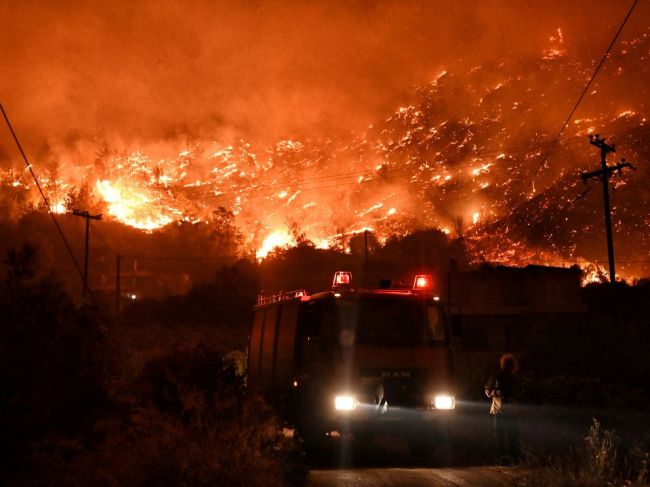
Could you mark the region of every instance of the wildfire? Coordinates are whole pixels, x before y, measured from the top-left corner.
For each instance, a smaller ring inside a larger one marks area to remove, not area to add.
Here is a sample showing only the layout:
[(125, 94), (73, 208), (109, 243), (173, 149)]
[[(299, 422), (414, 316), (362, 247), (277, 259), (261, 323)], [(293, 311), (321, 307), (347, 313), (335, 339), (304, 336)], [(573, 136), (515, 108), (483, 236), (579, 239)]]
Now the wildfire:
[(96, 185), (96, 190), (107, 205), (107, 212), (116, 219), (124, 223), (133, 227), (148, 231), (154, 230), (162, 227), (172, 222), (172, 218), (157, 211), (150, 198), (147, 196), (127, 188), (118, 187), (109, 180), (97, 180)]
[(51, 211), (54, 213), (58, 214), (62, 214), (67, 212), (67, 208), (66, 208), (64, 203), (60, 202), (57, 202), (51, 206)]
[(589, 284), (596, 283), (608, 282), (609, 278), (609, 274), (603, 266), (597, 264), (586, 262), (582, 262), (580, 266), (583, 272), (581, 281), (581, 285), (585, 286)]
[[(643, 105), (628, 99), (582, 109), (556, 144), (554, 155), (539, 169), (549, 145), (546, 114), (574, 101), (575, 86), (593, 71), (589, 64), (581, 64), (565, 54), (565, 36), (559, 28), (552, 36), (548, 51), (519, 65), (476, 66), (464, 74), (446, 70), (413, 92), (411, 97), (389, 117), (381, 117), (362, 134), (337, 140), (309, 138), (256, 145), (243, 140), (229, 145), (206, 137), (181, 149), (175, 141), (130, 151), (118, 143), (111, 145), (94, 165), (80, 165), (85, 156), (66, 157), (63, 148), (55, 171), (42, 170), (40, 183), (57, 213), (66, 211), (66, 196), (85, 181), (92, 181), (91, 196), (106, 206), (101, 212), (127, 225), (150, 232), (176, 222), (208, 222), (223, 208), (232, 216), (232, 224), (244, 235), (249, 235), (248, 248), (258, 247), (256, 257), (263, 260), (274, 249), (295, 245), (298, 233), (320, 248), (344, 244), (360, 228), (371, 228), (378, 242), (420, 228), (436, 228), (475, 242), (468, 251), (491, 262), (513, 265), (569, 260), (576, 255), (590, 256), (594, 262), (602, 259), (595, 225), (603, 225), (595, 190), (585, 195), (578, 171), (593, 169), (595, 154), (583, 135), (599, 130), (628, 151), (639, 167), (639, 176), (614, 183), (617, 208), (628, 208), (617, 213), (617, 251), (626, 257), (624, 245), (639, 247), (639, 259), (647, 259), (650, 237), (646, 220), (648, 200), (640, 161), (647, 159), (647, 114)], [(1, 207), (38, 208), (39, 196), (26, 175), (16, 168), (0, 172)], [(626, 60), (648, 55), (650, 36), (627, 46)], [(600, 73), (597, 96), (611, 92), (606, 76), (621, 86), (614, 69)], [(270, 229), (259, 246), (259, 228)], [(629, 271), (641, 276), (648, 266), (639, 271), (630, 265)], [(546, 249), (544, 254), (531, 250), (533, 246)], [(280, 229), (283, 221), (291, 231)]]
[(551, 46), (544, 50), (544, 54), (543, 59), (547, 60), (551, 60), (556, 59), (564, 55), (566, 51), (563, 47), (564, 41), (564, 37), (561, 29), (557, 27), (557, 34), (549, 37), (549, 41), (551, 42)]
[(295, 238), (286, 230), (276, 230), (266, 237), (263, 242), (261, 247), (256, 251), (256, 259), (261, 260), (267, 257), (269, 253), (279, 248), (288, 248), (296, 245)]

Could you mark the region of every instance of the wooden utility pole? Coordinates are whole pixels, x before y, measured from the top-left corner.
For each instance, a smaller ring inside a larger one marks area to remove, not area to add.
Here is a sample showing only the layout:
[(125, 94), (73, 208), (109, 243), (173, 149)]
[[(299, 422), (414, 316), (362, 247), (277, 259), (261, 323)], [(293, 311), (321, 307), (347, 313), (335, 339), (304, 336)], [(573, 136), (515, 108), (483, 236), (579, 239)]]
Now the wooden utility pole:
[(78, 216), (85, 218), (86, 222), (85, 233), (85, 248), (84, 259), (83, 282), (82, 299), (85, 299), (88, 288), (88, 268), (89, 246), (89, 242), (90, 220), (102, 220), (102, 214), (94, 215), (90, 215), (88, 211), (84, 211), (73, 209), (73, 215)]
[(608, 182), (610, 175), (616, 171), (620, 173), (622, 169), (627, 167), (633, 168), (632, 164), (626, 163), (624, 158), (620, 163), (613, 166), (608, 166), (606, 161), (607, 153), (615, 153), (615, 144), (609, 145), (605, 143), (606, 139), (597, 134), (589, 136), (590, 143), (600, 149), (601, 159), (601, 169), (581, 174), (581, 177), (584, 183), (593, 178), (602, 180), (603, 190), (605, 222), (607, 241), (610, 282), (615, 284), (615, 262), (613, 240), (613, 236)]

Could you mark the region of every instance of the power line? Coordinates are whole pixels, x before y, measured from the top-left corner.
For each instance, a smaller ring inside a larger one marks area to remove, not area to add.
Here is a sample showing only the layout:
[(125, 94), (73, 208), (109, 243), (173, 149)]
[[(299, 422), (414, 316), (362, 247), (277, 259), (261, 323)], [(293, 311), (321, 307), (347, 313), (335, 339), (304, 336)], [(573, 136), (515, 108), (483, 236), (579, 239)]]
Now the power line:
[(588, 90), (604, 63), (627, 22), (636, 6), (639, 0), (634, 0), (624, 19), (597, 66), (585, 87), (558, 133), (554, 139), (549, 150), (534, 174), (533, 179), (535, 178), (541, 169), (545, 166), (559, 139), (582, 101)]
[[(349, 178), (357, 179), (361, 177), (374, 176), (378, 174), (377, 170), (369, 170), (362, 172), (351, 172), (335, 175), (323, 176), (294, 181), (277, 182), (218, 192), (212, 189), (201, 188), (201, 194), (211, 193), (215, 198), (231, 195), (240, 195), (255, 192), (254, 197), (267, 197), (278, 189), (290, 186), (297, 187), (297, 191), (302, 192), (318, 191), (337, 188), (354, 184), (358, 181), (337, 181)], [(471, 157), (497, 156), (506, 153), (510, 156), (515, 156), (533, 148), (543, 148), (547, 145), (537, 143), (527, 145), (515, 146), (496, 150), (473, 153)], [(404, 162), (406, 163), (386, 165), (387, 172), (381, 175), (385, 179), (392, 179), (412, 168), (418, 166), (418, 162)], [(454, 168), (458, 166), (475, 166), (478, 161), (455, 163)], [(580, 135), (566, 139), (567, 142), (583, 138)]]
[[(371, 169), (363, 172), (351, 172), (320, 176), (285, 182), (273, 182), (224, 191), (220, 191), (206, 187), (196, 186), (200, 194), (210, 193), (215, 197), (234, 195), (240, 195), (255, 191), (260, 198), (266, 196), (277, 189), (290, 186), (297, 187), (300, 192), (335, 188), (355, 184), (354, 180), (326, 186), (303, 187), (312, 184), (333, 182), (353, 178), (373, 176), (379, 171)], [(474, 152), (466, 156), (458, 157), (464, 159), (494, 156), (505, 154), (512, 157), (526, 152), (531, 149), (542, 149), (554, 143), (534, 143), (525, 145), (507, 147), (494, 150)], [(390, 176), (384, 175), (384, 177), (394, 177), (396, 172), (406, 171), (411, 168), (421, 166), (422, 162), (408, 161), (402, 163), (386, 165), (387, 170), (392, 171)], [(460, 166), (472, 166), (477, 164), (481, 161), (465, 161), (461, 162), (454, 162), (448, 172)], [(568, 142), (582, 140), (583, 136), (575, 136), (564, 140)], [(210, 186), (215, 187), (218, 182), (211, 182)], [(184, 186), (184, 189), (192, 189), (192, 186)]]
[[(529, 260), (534, 262), (555, 263), (566, 263), (564, 264), (573, 263), (578, 265), (599, 264), (606, 264), (609, 262), (606, 260), (594, 260), (584, 259), (584, 263), (574, 259), (538, 259), (534, 258)], [(650, 264), (650, 260), (618, 260), (617, 263), (628, 264)], [(528, 260), (521, 257), (521, 259), (513, 259), (516, 260)]]
[[(314, 183), (369, 176), (377, 174), (377, 170), (368, 170), (363, 172), (354, 172), (342, 173), (331, 175), (318, 176), (290, 182), (276, 182), (225, 191), (221, 191), (214, 196), (223, 196), (233, 194), (240, 194), (252, 191), (258, 192), (266, 190), (272, 190), (289, 186), (304, 186)], [(543, 149), (549, 146), (549, 152), (541, 164), (543, 165), (557, 143), (558, 136), (552, 142), (546, 143), (535, 143), (492, 150), (475, 152), (461, 158), (497, 156), (504, 154), (511, 156), (520, 154), (534, 148)], [(411, 162), (410, 161), (399, 164), (393, 164), (386, 166), (394, 172), (408, 169), (412, 166), (420, 165), (423, 163)], [(469, 166), (476, 165), (479, 161), (465, 161), (461, 163), (457, 162), (452, 164), (452, 169), (458, 166)], [(568, 142), (582, 140), (584, 136), (575, 136), (564, 140)], [(309, 191), (322, 188), (318, 186), (314, 188), (300, 188), (301, 191)], [(341, 184), (341, 186), (355, 183), (351, 181)], [(214, 192), (213, 190), (203, 190), (205, 191)], [(539, 167), (533, 176), (537, 174)]]
[[(223, 261), (223, 258), (195, 257), (153, 256), (131, 255), (120, 255), (121, 258), (129, 258), (141, 260), (175, 261)], [(582, 262), (575, 259), (532, 259), (531, 261), (535, 263), (574, 265), (583, 266), (593, 264), (606, 264), (608, 261), (586, 259)], [(650, 265), (650, 260), (619, 260), (619, 264), (641, 264)], [(520, 259), (514, 259), (515, 261)]]
[[(353, 178), (372, 176), (377, 175), (377, 170), (368, 170), (361, 172), (351, 172), (320, 176), (287, 182), (275, 182), (242, 188), (216, 192), (214, 189), (200, 188), (201, 193), (211, 193), (216, 197), (231, 195), (238, 195), (255, 191), (260, 196), (267, 196), (269, 191), (273, 191), (277, 188), (283, 188), (289, 186), (298, 186), (300, 191), (311, 191), (354, 184), (355, 181), (347, 181), (341, 184), (305, 188), (304, 186), (319, 183), (326, 183)], [(507, 154), (512, 157), (523, 153), (535, 148), (542, 149), (549, 144), (535, 143), (490, 150), (478, 151), (466, 156), (462, 156), (461, 159), (482, 158)], [(396, 173), (423, 165), (414, 161), (403, 162), (403, 163), (386, 165), (387, 170), (392, 173), (386, 177), (394, 177)], [(460, 166), (473, 166), (481, 161), (468, 161), (452, 163), (452, 170)], [(568, 142), (573, 140), (582, 139), (579, 135), (564, 140)], [(183, 189), (192, 189), (191, 185)], [(213, 186), (218, 183), (209, 183)]]
[[(327, 182), (350, 178), (355, 178), (376, 175), (378, 171), (371, 169), (366, 171), (360, 172), (355, 171), (351, 172), (319, 176), (288, 182), (274, 182), (225, 191), (220, 191), (216, 196), (242, 193), (252, 191), (260, 192), (260, 191), (291, 186), (304, 186), (314, 183)], [(498, 156), (502, 154), (517, 155), (533, 148), (544, 148), (546, 144), (535, 143), (526, 145), (514, 146), (494, 150), (474, 152), (470, 155), (462, 158), (477, 157)], [(386, 165), (388, 170), (406, 170), (414, 166), (422, 165), (422, 163), (408, 161), (398, 164), (394, 164)], [(453, 167), (477, 165), (478, 161), (466, 161), (462, 163), (453, 163)], [(206, 192), (214, 192), (213, 190), (201, 188)], [(567, 140), (582, 138), (577, 136)], [(345, 184), (351, 184), (351, 182)]]
[[(378, 171), (374, 170), (361, 172), (353, 172), (336, 175), (318, 177), (286, 182), (271, 183), (226, 191), (220, 191), (219, 194), (214, 194), (215, 197), (246, 193), (254, 191), (260, 196), (267, 196), (266, 191), (272, 191), (289, 186), (299, 186), (299, 191), (310, 191), (351, 185), (356, 181), (350, 181), (325, 186), (303, 187), (317, 183), (325, 183), (334, 182), (340, 179), (355, 178), (377, 175)], [(496, 156), (507, 153), (511, 156), (521, 154), (532, 148), (543, 148), (548, 144), (542, 144), (537, 143), (528, 145), (475, 153), (470, 157), (477, 157)], [(394, 177), (399, 173), (407, 170), (422, 163), (408, 162), (385, 166), (390, 173), (382, 176), (386, 178), (390, 178)], [(471, 166), (476, 165), (479, 161), (467, 162), (453, 164), (452, 169), (458, 166)], [(204, 189), (205, 192), (213, 192), (213, 190)], [(567, 140), (582, 138), (577, 136)]]
[(60, 225), (42, 188), (30, 162), (29, 161), (17, 136), (3, 107), (0, 103), (0, 109), (13, 138), (26, 165), (43, 200), (54, 224), (81, 279), (83, 284), (84, 290), (90, 297), (95, 306), (96, 302), (84, 278), (84, 274)]
[(224, 257), (189, 257), (185, 256), (181, 257), (167, 256), (150, 256), (136, 255), (120, 254), (121, 258), (129, 258), (141, 260), (147, 260), (188, 261), (225, 261)]

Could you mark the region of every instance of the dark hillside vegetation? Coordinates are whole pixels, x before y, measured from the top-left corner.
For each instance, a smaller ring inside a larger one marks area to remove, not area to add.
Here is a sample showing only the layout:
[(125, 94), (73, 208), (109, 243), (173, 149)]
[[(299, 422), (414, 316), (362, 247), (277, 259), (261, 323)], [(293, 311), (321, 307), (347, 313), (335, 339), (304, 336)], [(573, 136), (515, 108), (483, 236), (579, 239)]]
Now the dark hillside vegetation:
[(12, 473), (31, 468), (38, 455), (38, 448), (47, 448), (47, 444), (54, 439), (66, 440), (90, 433), (93, 423), (111, 408), (104, 390), (106, 379), (104, 365), (104, 330), (98, 317), (88, 308), (77, 308), (71, 299), (54, 279), (37, 277), (37, 254), (33, 247), (26, 244), (10, 251), (5, 261), (7, 273), (0, 286), (0, 418), (3, 478), (11, 478)]
[[(254, 272), (245, 264), (224, 269), (221, 275), (228, 283), (233, 275), (248, 276), (250, 280), (234, 279), (243, 285), (219, 287), (219, 275), (208, 289), (198, 288), (184, 298), (186, 311), (208, 300), (217, 314), (189, 315), (184, 330), (181, 325), (166, 334), (165, 330), (182, 319), (179, 314), (168, 316), (166, 320), (149, 318), (164, 315), (164, 308), (155, 313), (141, 313), (135, 335), (104, 319), (86, 307), (79, 308), (52, 277), (39, 277), (37, 253), (29, 244), (10, 251), (5, 262), (5, 276), (0, 285), (0, 426), (3, 432), (0, 438), (2, 479), (9, 485), (123, 485), (127, 486), (172, 485), (272, 486), (301, 484), (305, 472), (296, 459), (295, 446), (282, 437), (280, 424), (264, 401), (246, 397), (244, 383), (245, 356), (240, 352), (225, 353), (229, 341), (222, 338), (224, 328), (241, 328), (245, 309), (250, 312), (256, 289)], [(210, 335), (205, 318), (224, 325)], [(231, 341), (241, 346), (241, 337)]]
[[(14, 485), (297, 485), (306, 479), (298, 445), (282, 436), (282, 424), (264, 400), (248, 396), (245, 385), (246, 350), (251, 314), (258, 293), (304, 288), (312, 292), (329, 288), (333, 270), (348, 269), (371, 286), (382, 276), (408, 286), (414, 273), (427, 269), (444, 276), (451, 260), (464, 267), (463, 243), (436, 231), (422, 231), (380, 243), (371, 240), (367, 262), (363, 242), (354, 241), (351, 252), (317, 249), (308, 242), (290, 250), (279, 250), (260, 263), (244, 259), (219, 267), (210, 278), (194, 285), (187, 293), (158, 299), (139, 299), (126, 306), (118, 320), (85, 306), (79, 307), (49, 271), (40, 267), (39, 253), (28, 244), (10, 250), (5, 260), (0, 290), (0, 395), (1, 443), (3, 458), (1, 474)], [(647, 341), (648, 283), (619, 287), (615, 301), (606, 285), (582, 289), (585, 310), (578, 323), (547, 324), (547, 333), (528, 333), (520, 357), (527, 405), (550, 420), (570, 408), (578, 415), (596, 409), (620, 412), (618, 425), (603, 417), (603, 429), (620, 428), (628, 452), (647, 452), (647, 434), (625, 428), (626, 411), (636, 418), (647, 402), (648, 391), (643, 379), (648, 373)], [(476, 370), (476, 397), (480, 398), (486, 371)], [(543, 452), (537, 464), (549, 465)]]

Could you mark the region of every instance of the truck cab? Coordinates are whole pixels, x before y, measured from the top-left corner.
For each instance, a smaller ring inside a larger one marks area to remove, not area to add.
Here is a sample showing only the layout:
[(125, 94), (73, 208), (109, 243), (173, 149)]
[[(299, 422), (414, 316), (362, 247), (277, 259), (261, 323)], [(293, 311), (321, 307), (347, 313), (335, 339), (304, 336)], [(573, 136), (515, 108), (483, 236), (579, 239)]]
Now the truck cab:
[(295, 428), (305, 442), (311, 444), (329, 436), (364, 437), (374, 434), (410, 434), (415, 445), (435, 442), (443, 424), (456, 405), (451, 381), (452, 365), (448, 326), (443, 307), (431, 290), (431, 276), (416, 276), (412, 289), (358, 289), (353, 286), (351, 272), (336, 272), (331, 290), (310, 295), (301, 291), (260, 298), (256, 307), (250, 335), (248, 362), (248, 380), (250, 389), (264, 394), (277, 405), (287, 423)]

